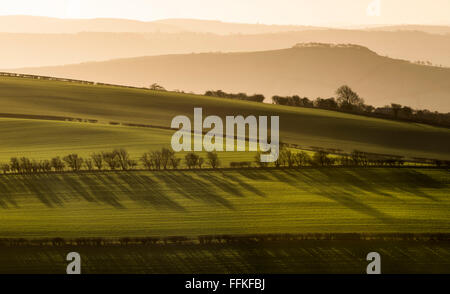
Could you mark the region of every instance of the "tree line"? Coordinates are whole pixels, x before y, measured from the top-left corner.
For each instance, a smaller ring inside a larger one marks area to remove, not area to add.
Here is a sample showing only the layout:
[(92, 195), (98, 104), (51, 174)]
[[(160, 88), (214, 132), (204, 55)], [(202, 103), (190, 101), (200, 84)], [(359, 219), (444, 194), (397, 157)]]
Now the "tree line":
[[(132, 159), (128, 151), (122, 148), (111, 151), (94, 153), (87, 157), (82, 157), (76, 153), (69, 154), (63, 157), (56, 156), (49, 160), (36, 160), (25, 157), (12, 157), (8, 163), (0, 164), (0, 170), (5, 174), (9, 173), (16, 174), (30, 174), (67, 171), (78, 172), (82, 170), (88, 171), (121, 170), (125, 171), (141, 169), (150, 170), (164, 170), (171, 169), (176, 170), (181, 168), (182, 158), (176, 157), (174, 151), (168, 148), (162, 148), (161, 150), (145, 152), (138, 160)], [(342, 154), (333, 156), (328, 152), (321, 150), (315, 152), (311, 155), (304, 151), (295, 152), (282, 146), (278, 159), (272, 163), (260, 162), (260, 152), (257, 152), (253, 162), (248, 161), (230, 162), (229, 168), (243, 168), (258, 167), (262, 168), (273, 167), (277, 168), (284, 167), (290, 168), (299, 167), (323, 167), (340, 166), (367, 167), (374, 166), (381, 167), (385, 166), (394, 167), (402, 166), (407, 162), (397, 157), (379, 156), (356, 150), (349, 154)], [(206, 167), (216, 169), (221, 167), (221, 162), (216, 152), (207, 152), (205, 158), (194, 152), (190, 152), (184, 155), (184, 169), (201, 169)], [(450, 161), (430, 160), (426, 164), (438, 167), (450, 167)]]
[[(131, 158), (129, 152), (122, 148), (111, 151), (94, 153), (87, 157), (82, 157), (76, 153), (69, 154), (63, 157), (57, 156), (49, 160), (36, 160), (25, 157), (12, 157), (9, 162), (0, 164), (0, 170), (5, 174), (9, 173), (26, 174), (69, 171), (78, 172), (82, 170), (93, 171), (112, 170), (136, 170), (140, 164), (147, 170), (179, 169), (182, 159), (175, 156), (175, 152), (168, 148), (162, 148), (161, 150), (146, 152), (137, 160)], [(217, 152), (207, 152), (206, 159), (195, 153), (191, 152), (186, 154), (184, 158), (185, 165), (189, 169), (203, 168), (206, 165), (213, 169), (220, 167), (220, 161)]]
[(319, 97), (314, 100), (296, 95), (292, 96), (272, 96), (272, 103), (274, 104), (301, 107), (315, 108), (360, 114), (369, 116), (399, 120), (423, 123), (440, 126), (450, 127), (450, 113), (444, 113), (434, 112), (427, 110), (416, 110), (409, 107), (394, 103), (383, 107), (375, 107), (371, 105), (365, 104), (364, 99), (362, 98), (348, 86), (344, 85), (336, 90), (336, 97), (324, 98)]
[(450, 237), (449, 233), (301, 233), (297, 234), (285, 233), (275, 233), (271, 234), (239, 234), (241, 235), (226, 234), (189, 236), (169, 236), (165, 237), (161, 236), (128, 237), (112, 238), (93, 237), (73, 238), (63, 238), (59, 237), (51, 238), (35, 238), (31, 239), (19, 238), (0, 238), (0, 246), (12, 246), (16, 247), (29, 246), (53, 246), (57, 247), (64, 246), (120, 246), (139, 245), (144, 246), (157, 245), (162, 246), (170, 244), (187, 244), (194, 245), (217, 244), (253, 244), (258, 242), (287, 241), (324, 240), (339, 240), (343, 241), (360, 240), (365, 240), (424, 241), (449, 241)]
[(265, 96), (261, 94), (255, 94), (250, 96), (245, 93), (239, 93), (235, 94), (231, 93), (227, 93), (221, 90), (214, 91), (210, 90), (211, 91), (207, 91), (203, 94), (206, 96), (224, 98), (234, 99), (241, 100), (257, 102), (262, 102), (265, 100)]
[[(321, 150), (315, 152), (311, 155), (305, 151), (295, 152), (287, 148), (283, 147), (280, 151), (278, 159), (273, 163), (270, 164), (260, 161), (260, 153), (257, 154), (254, 159), (256, 166), (261, 167), (286, 167), (290, 168), (299, 167), (328, 167), (335, 166), (358, 167), (397, 167), (404, 166), (407, 161), (404, 160), (398, 157), (390, 156), (383, 156), (364, 152), (356, 150), (349, 154), (341, 154), (333, 156), (328, 152)], [(426, 162), (420, 162), (437, 167), (450, 167), (450, 161), (436, 160), (429, 160)]]

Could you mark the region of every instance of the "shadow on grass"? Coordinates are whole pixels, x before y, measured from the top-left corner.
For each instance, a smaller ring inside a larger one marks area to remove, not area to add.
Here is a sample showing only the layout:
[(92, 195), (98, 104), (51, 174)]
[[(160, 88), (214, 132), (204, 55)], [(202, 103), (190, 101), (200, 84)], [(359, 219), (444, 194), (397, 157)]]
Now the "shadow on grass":
[(392, 201), (396, 201), (403, 202), (395, 194), (408, 194), (412, 196), (424, 198), (433, 201), (440, 201), (424, 190), (429, 189), (444, 189), (449, 187), (443, 182), (439, 181), (424, 173), (413, 169), (366, 169), (362, 168), (356, 169), (341, 169), (319, 168), (317, 169), (293, 170), (286, 169), (275, 171), (271, 174), (277, 181), (286, 183), (295, 188), (303, 191), (307, 191), (335, 201), (344, 206), (355, 211), (368, 215), (386, 223), (394, 223), (394, 218), (368, 205), (363, 197), (375, 197), (380, 196), (389, 198)]
[(200, 200), (206, 203), (214, 205), (219, 205), (233, 210), (234, 208), (231, 202), (218, 193), (217, 184), (212, 182), (205, 176), (206, 174), (202, 172), (197, 175), (199, 177), (194, 177), (189, 173), (178, 172), (174, 173), (170, 172), (166, 172), (162, 173), (159, 173), (155, 175), (162, 183), (163, 181), (168, 189), (173, 189), (186, 198), (193, 200)]
[[(117, 209), (125, 209), (124, 200), (130, 200), (141, 205), (176, 211), (186, 211), (185, 207), (178, 203), (177, 199), (184, 198), (194, 201), (200, 201), (208, 205), (219, 206), (232, 210), (236, 209), (230, 200), (234, 197), (245, 197), (255, 195), (262, 197), (273, 196), (282, 196), (284, 187), (294, 188), (300, 191), (328, 198), (350, 209), (373, 217), (387, 223), (393, 222), (393, 218), (370, 206), (366, 200), (384, 196), (391, 201), (405, 202), (398, 195), (406, 194), (435, 202), (440, 201), (429, 190), (449, 189), (448, 174), (440, 174), (441, 179), (420, 170), (408, 169), (330, 169), (321, 169), (240, 170), (226, 171), (198, 171), (120, 172), (114, 173), (110, 172), (21, 175), (0, 176), (0, 207), (5, 209), (19, 207), (20, 199), (26, 201), (27, 197), (34, 196), (47, 207), (61, 207), (71, 201), (83, 201), (108, 205)], [(259, 187), (272, 184), (280, 188), (272, 189), (272, 195)]]

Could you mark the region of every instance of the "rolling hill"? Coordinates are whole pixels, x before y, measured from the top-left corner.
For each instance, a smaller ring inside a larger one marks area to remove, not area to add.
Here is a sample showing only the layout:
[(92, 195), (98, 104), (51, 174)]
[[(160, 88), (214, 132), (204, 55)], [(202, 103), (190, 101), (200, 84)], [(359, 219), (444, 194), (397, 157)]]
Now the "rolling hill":
[(102, 18), (88, 19), (64, 19), (40, 16), (18, 15), (7, 15), (5, 16), (0, 16), (0, 32), (19, 33), (23, 33), (70, 34), (81, 32), (158, 32), (179, 32), (182, 30), (172, 25), (160, 23), (147, 22), (125, 19)]
[[(62, 172), (0, 175), (0, 273), (65, 273), (67, 252), (79, 252), (83, 257), (83, 273), (274, 273), (359, 273), (365, 271), (367, 250), (375, 251), (387, 256), (383, 262), (383, 273), (423, 272), (430, 273), (448, 273), (448, 252), (450, 174), (446, 169), (426, 168), (338, 168), (231, 169), (225, 170), (98, 171)], [(358, 149), (375, 152), (449, 159), (450, 129), (391, 121), (316, 109), (306, 109), (144, 89), (0, 76), (0, 165), (13, 156), (27, 156), (38, 160), (75, 151), (84, 157), (93, 152), (126, 147), (134, 159), (142, 152), (169, 145), (172, 130), (154, 127), (134, 127), (107, 123), (112, 121), (142, 123), (168, 128), (173, 116), (181, 114), (192, 116), (192, 107), (201, 106), (206, 114), (227, 115), (279, 115), (281, 120), (281, 139), (287, 142), (348, 150)], [(95, 123), (23, 118), (19, 114), (53, 115), (96, 119)], [(237, 158), (244, 161), (250, 154), (229, 153), (220, 155), (225, 162)], [(439, 239), (428, 240), (434, 233)]]
[(97, 32), (165, 32), (169, 33), (180, 32), (192, 32), (222, 34), (258, 34), (276, 32), (281, 32), (303, 30), (315, 28), (311, 26), (287, 25), (275, 25), (253, 24), (234, 23), (208, 20), (184, 19), (167, 19), (155, 21), (143, 21), (115, 18), (72, 19), (65, 19), (39, 16), (19, 15), (9, 15), (5, 16), (0, 16), (0, 32), (25, 33), (62, 34), (62, 33)]
[(141, 86), (148, 86), (156, 82), (170, 89), (177, 89), (202, 93), (207, 90), (221, 89), (230, 92), (262, 93), (267, 96), (296, 94), (312, 98), (333, 96), (336, 89), (342, 85), (348, 84), (362, 96), (369, 105), (382, 106), (392, 103), (397, 103), (415, 108), (437, 110), (441, 112), (450, 112), (450, 69), (413, 64), (406, 61), (393, 59), (381, 56), (365, 47), (353, 45), (301, 44), (292, 48), (279, 50), (237, 53), (211, 53), (155, 56), (86, 63), (63, 66), (19, 69), (14, 72), (88, 80), (107, 83)]
[(195, 52), (230, 52), (272, 50), (290, 47), (294, 44), (303, 42), (348, 43), (365, 46), (381, 55), (413, 61), (428, 61), (434, 64), (450, 67), (450, 33), (450, 27), (440, 26), (380, 26), (368, 28), (337, 29), (302, 26), (286, 26), (232, 23), (190, 19), (171, 19), (149, 22), (121, 19), (62, 19), (43, 17), (21, 16), (0, 16), (0, 42), (2, 46), (2, 53), (0, 57), (0, 69), (60, 65), (92, 61), (102, 61), (111, 59), (166, 54), (181, 54)]
[(244, 34), (221, 35), (209, 33), (185, 32), (164, 33), (163, 31), (157, 32), (88, 32), (47, 34), (42, 31), (38, 33), (0, 33), (0, 42), (2, 46), (2, 53), (0, 57), (0, 69), (12, 68), (61, 65), (91, 61), (103, 61), (118, 58), (135, 57), (168, 54), (183, 54), (195, 52), (229, 52), (270, 50), (288, 48), (297, 43), (308, 42), (315, 42), (343, 44), (351, 43), (365, 46), (381, 55), (413, 61), (428, 61), (437, 65), (450, 66), (450, 35), (431, 34), (418, 31), (367, 31), (361, 30), (313, 29), (299, 31), (267, 33), (261, 34)]
[[(146, 148), (165, 140), (170, 144), (170, 132), (151, 133), (152, 128), (140, 128), (118, 129), (114, 126), (103, 126), (102, 124), (113, 122), (145, 124), (156, 126), (168, 127), (175, 116), (183, 114), (192, 117), (194, 107), (203, 107), (204, 115), (217, 115), (221, 117), (228, 115), (280, 115), (280, 138), (283, 142), (297, 144), (304, 147), (317, 147), (341, 149), (349, 152), (358, 149), (369, 152), (415, 157), (449, 159), (450, 129), (399, 122), (316, 109), (300, 108), (217, 98), (171, 92), (152, 91), (143, 89), (134, 89), (110, 86), (88, 85), (73, 83), (22, 78), (0, 77), (0, 107), (3, 113), (65, 116), (99, 120), (99, 124), (76, 124), (65, 122), (43, 122), (39, 124), (34, 120), (17, 121), (9, 119), (2, 120), (0, 125), (4, 138), (1, 145), (5, 148), (1, 158), (7, 158), (17, 153), (33, 157), (33, 150), (41, 157), (53, 154), (60, 148), (58, 152), (65, 152), (75, 147), (88, 150), (108, 149), (112, 146), (129, 146), (140, 152)], [(57, 132), (64, 132), (64, 135), (57, 137)], [(32, 144), (35, 149), (28, 149)]]
[(367, 30), (388, 31), (419, 31), (428, 33), (433, 34), (441, 34), (443, 35), (450, 34), (450, 26), (442, 25), (415, 25), (409, 24), (411, 25), (399, 25), (375, 26), (367, 29)]
[(0, 176), (0, 208), (2, 215), (0, 226), (0, 238), (50, 238), (111, 237), (188, 236), (232, 234), (307, 233), (431, 233), (446, 232), (450, 231), (449, 215), (450, 201), (448, 197), (449, 181), (448, 171), (442, 170), (412, 169), (353, 169), (255, 170), (215, 171), (105, 172), (21, 175)]

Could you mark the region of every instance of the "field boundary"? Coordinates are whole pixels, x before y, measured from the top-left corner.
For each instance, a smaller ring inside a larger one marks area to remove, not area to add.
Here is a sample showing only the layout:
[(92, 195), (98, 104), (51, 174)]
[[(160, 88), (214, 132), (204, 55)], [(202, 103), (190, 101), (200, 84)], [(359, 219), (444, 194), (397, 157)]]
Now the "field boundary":
[(64, 239), (66, 238), (42, 238), (36, 239), (14, 238), (0, 238), (0, 247), (35, 246), (50, 246), (54, 247), (69, 246), (120, 246), (147, 245), (198, 244), (244, 244), (266, 242), (289, 241), (393, 241), (450, 242), (450, 233), (347, 233), (304, 233), (302, 234), (264, 234), (222, 235), (202, 235), (195, 237), (176, 236), (160, 237), (135, 237), (103, 238), (99, 237)]
[[(110, 121), (108, 122), (100, 122), (96, 119), (92, 119), (72, 117), (58, 116), (49, 115), (27, 114), (5, 113), (0, 113), (0, 118), (4, 118), (38, 120), (44, 120), (64, 122), (92, 123), (95, 124), (97, 123), (105, 125), (118, 126), (142, 128), (158, 129), (165, 130), (175, 131), (178, 130), (170, 127), (154, 125)], [(280, 146), (300, 150), (314, 152), (323, 151), (333, 155), (341, 156), (344, 155), (349, 155), (342, 150), (334, 148), (326, 148), (315, 146), (303, 146), (296, 144), (280, 141)], [(364, 152), (368, 155), (386, 157), (400, 159), (404, 159), (405, 162), (416, 164), (430, 164), (430, 161), (434, 161), (438, 159), (428, 158), (419, 158), (417, 157), (407, 158), (403, 156), (387, 154)], [(254, 141), (247, 136), (244, 138), (235, 135), (235, 139), (247, 142)], [(206, 135), (209, 131), (202, 131), (202, 135)], [(193, 135), (193, 130), (190, 131)]]
[(131, 169), (123, 170), (119, 169), (113, 170), (109, 170), (105, 169), (101, 170), (85, 170), (73, 171), (69, 170), (65, 171), (56, 171), (33, 173), (0, 173), (0, 177), (5, 176), (28, 176), (51, 175), (67, 174), (78, 175), (82, 174), (123, 173), (130, 173), (153, 172), (159, 173), (166, 172), (206, 172), (235, 171), (252, 170), (250, 171), (279, 170), (318, 170), (341, 169), (360, 169), (364, 170), (373, 169), (420, 169), (445, 170), (450, 172), (450, 168), (446, 166), (370, 166), (366, 167), (362, 166), (313, 166), (293, 167), (283, 166), (277, 167), (273, 166), (263, 167), (230, 167), (208, 168), (199, 168), (191, 169), (187, 168), (181, 169), (154, 169), (150, 170), (141, 168), (142, 169)]

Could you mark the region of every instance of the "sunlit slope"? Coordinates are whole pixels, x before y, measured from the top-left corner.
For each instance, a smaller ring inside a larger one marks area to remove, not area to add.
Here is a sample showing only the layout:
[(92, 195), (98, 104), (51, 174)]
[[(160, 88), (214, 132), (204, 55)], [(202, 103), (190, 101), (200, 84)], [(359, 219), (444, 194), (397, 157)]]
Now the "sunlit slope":
[[(122, 126), (115, 126), (106, 124), (56, 121), (30, 119), (0, 118), (0, 133), (2, 138), (0, 142), (0, 163), (8, 163), (11, 157), (20, 157), (24, 156), (37, 160), (50, 159), (56, 156), (63, 157), (71, 153), (76, 153), (86, 158), (95, 153), (116, 149), (124, 148), (129, 152), (132, 159), (139, 160), (143, 153), (158, 150), (164, 147), (169, 148), (172, 135), (174, 131), (165, 129)], [(232, 161), (254, 161), (255, 152), (218, 152), (223, 167), (228, 167)], [(184, 159), (185, 152), (180, 152), (177, 156)], [(206, 158), (206, 152), (203, 152), (202, 156)], [(143, 167), (139, 161), (139, 168)], [(183, 162), (181, 167), (185, 167)]]
[(71, 238), (88, 237), (159, 236), (189, 236), (227, 234), (300, 233), (333, 233), (340, 232), (363, 233), (449, 233), (450, 229), (449, 173), (443, 170), (375, 168), (359, 169), (336, 169), (270, 170), (184, 171), (75, 173), (0, 176), (0, 237), (19, 237), (32, 238), (55, 237)]
[(218, 115), (222, 117), (229, 115), (280, 115), (281, 141), (298, 144), (306, 147), (313, 146), (342, 149), (348, 151), (359, 149), (369, 152), (400, 155), (410, 157), (421, 157), (449, 159), (450, 130), (417, 124), (405, 123), (315, 109), (308, 109), (231, 100), (177, 93), (92, 85), (85, 85), (62, 82), (0, 77), (0, 113), (51, 115), (97, 119), (104, 123), (112, 122), (137, 123), (169, 127), (172, 119), (177, 115), (183, 114), (193, 117), (193, 107), (202, 107), (205, 115)]
[(297, 95), (314, 99), (318, 97), (326, 98), (334, 96), (337, 88), (348, 83), (368, 104), (380, 107), (396, 103), (416, 108), (442, 112), (450, 112), (450, 102), (448, 98), (450, 94), (450, 68), (420, 65), (380, 55), (368, 48), (356, 45), (309, 44), (299, 44), (289, 49), (247, 52), (224, 53), (175, 54), (117, 59), (100, 62), (90, 62), (60, 66), (16, 69), (15, 72), (94, 81), (113, 84), (122, 84), (142, 87), (157, 82), (169, 89), (177, 89), (202, 93), (208, 90), (216, 90), (221, 89), (227, 92), (261, 93), (269, 97), (276, 95)]

